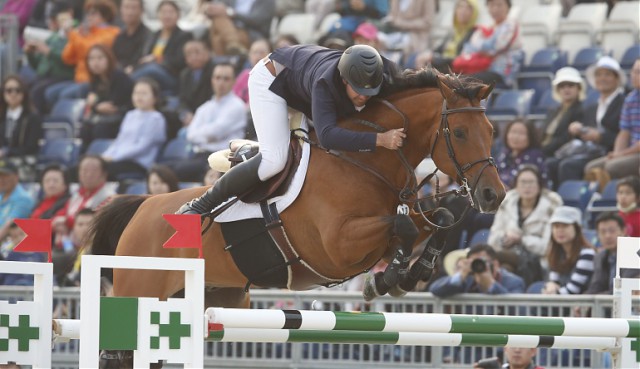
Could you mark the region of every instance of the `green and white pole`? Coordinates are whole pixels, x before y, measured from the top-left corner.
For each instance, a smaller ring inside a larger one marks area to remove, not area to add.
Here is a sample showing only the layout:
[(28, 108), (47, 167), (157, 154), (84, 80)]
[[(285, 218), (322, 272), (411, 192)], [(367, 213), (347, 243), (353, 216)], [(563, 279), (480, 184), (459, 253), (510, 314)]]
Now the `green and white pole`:
[(296, 342), (319, 343), (339, 343), (376, 344), (446, 346), (477, 346), (516, 347), (531, 348), (544, 347), (561, 349), (565, 348), (607, 350), (616, 348), (616, 339), (612, 337), (586, 337), (552, 336), (462, 333), (437, 333), (403, 332), (360, 331), (346, 330), (307, 330), (285, 329), (251, 328), (223, 328), (225, 329), (209, 331), (208, 340), (224, 342), (264, 342), (277, 343)]

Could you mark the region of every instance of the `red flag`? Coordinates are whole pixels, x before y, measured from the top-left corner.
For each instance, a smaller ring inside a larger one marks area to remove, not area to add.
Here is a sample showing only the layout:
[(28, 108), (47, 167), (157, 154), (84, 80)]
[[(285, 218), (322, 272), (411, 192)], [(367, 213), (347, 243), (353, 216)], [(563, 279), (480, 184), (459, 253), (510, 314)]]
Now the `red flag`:
[(14, 219), (14, 222), (25, 232), (26, 236), (20, 243), (14, 247), (14, 251), (19, 252), (48, 252), (48, 262), (52, 262), (51, 255), (52, 229), (52, 223), (51, 219)]
[(201, 216), (197, 214), (164, 214), (163, 216), (176, 230), (175, 234), (164, 243), (163, 248), (199, 248), (199, 258), (203, 258), (201, 231)]

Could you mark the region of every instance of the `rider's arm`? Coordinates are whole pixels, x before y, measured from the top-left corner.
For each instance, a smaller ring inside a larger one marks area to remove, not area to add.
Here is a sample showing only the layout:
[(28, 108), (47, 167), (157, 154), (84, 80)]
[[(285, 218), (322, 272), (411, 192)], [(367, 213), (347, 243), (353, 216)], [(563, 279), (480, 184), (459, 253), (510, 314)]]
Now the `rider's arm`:
[(345, 129), (337, 126), (337, 117), (336, 110), (338, 107), (331, 94), (330, 89), (326, 81), (323, 80), (318, 82), (312, 92), (312, 112), (314, 125), (320, 142), (325, 148), (330, 149), (349, 151), (375, 151), (377, 134), (373, 132), (358, 132)]

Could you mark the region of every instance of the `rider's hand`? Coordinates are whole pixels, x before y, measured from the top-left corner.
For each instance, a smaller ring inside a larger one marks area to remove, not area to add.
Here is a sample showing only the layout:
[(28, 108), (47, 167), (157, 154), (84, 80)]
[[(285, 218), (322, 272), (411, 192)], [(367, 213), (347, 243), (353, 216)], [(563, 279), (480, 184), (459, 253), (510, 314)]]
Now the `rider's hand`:
[(391, 150), (396, 150), (402, 147), (403, 143), (403, 139), (406, 138), (406, 134), (403, 131), (403, 129), (392, 129), (388, 131), (383, 133), (377, 133), (376, 146), (381, 146)]

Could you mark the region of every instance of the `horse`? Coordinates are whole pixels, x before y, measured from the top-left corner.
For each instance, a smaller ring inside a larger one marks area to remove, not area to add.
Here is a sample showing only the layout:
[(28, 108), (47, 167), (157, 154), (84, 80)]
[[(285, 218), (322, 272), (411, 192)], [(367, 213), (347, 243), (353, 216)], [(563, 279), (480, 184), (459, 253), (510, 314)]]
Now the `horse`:
[[(425, 157), (430, 156), (441, 171), (455, 179), (473, 207), (482, 212), (495, 212), (506, 194), (490, 152), (494, 130), (480, 103), (489, 96), (493, 87), (462, 76), (446, 75), (431, 69), (403, 73), (394, 82), (398, 91), (384, 98), (373, 98), (362, 111), (339, 122), (339, 126), (356, 131), (380, 131), (403, 127), (407, 136), (401, 149), (394, 151), (380, 148), (370, 153), (341, 153), (334, 155), (317, 145), (312, 145), (305, 182), (296, 200), (279, 215), (298, 260), (312, 270), (318, 278), (299, 281), (294, 289), (310, 289), (329, 280), (341, 281), (367, 271), (382, 258), (389, 262), (387, 269), (369, 282), (367, 299), (387, 293), (401, 294), (416, 284), (406, 280), (426, 277), (424, 271), (409, 269), (409, 257), (414, 247), (425, 241), (451, 225), (452, 220), (442, 208), (424, 212), (414, 210), (419, 186), (414, 170)], [(174, 213), (182, 204), (202, 194), (207, 188), (200, 187), (154, 196), (128, 196), (113, 200), (98, 213), (90, 233), (93, 254), (191, 258), (198, 258), (198, 250), (161, 247), (175, 232), (161, 215)], [(206, 306), (249, 307), (248, 280), (225, 249), (226, 243), (219, 223), (213, 223), (202, 236), (205, 264)], [(180, 292), (184, 286), (184, 276), (181, 272), (113, 269), (113, 295), (167, 298)], [(436, 247), (427, 247), (432, 256), (432, 263), (439, 253)]]

